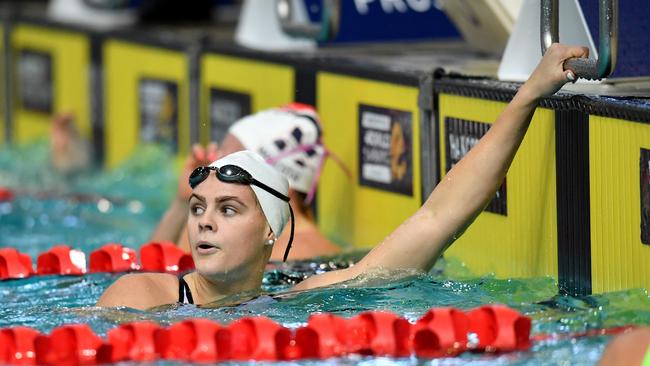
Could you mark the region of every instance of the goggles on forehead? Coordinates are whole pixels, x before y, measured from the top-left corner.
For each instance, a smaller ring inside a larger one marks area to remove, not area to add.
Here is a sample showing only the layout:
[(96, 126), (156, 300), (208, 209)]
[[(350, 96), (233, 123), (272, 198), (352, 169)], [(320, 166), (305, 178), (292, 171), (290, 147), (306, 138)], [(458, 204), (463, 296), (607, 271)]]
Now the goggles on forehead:
[[(189, 176), (189, 186), (193, 189), (205, 180), (210, 175), (210, 171), (215, 171), (216, 178), (225, 183), (230, 183), (250, 185), (254, 185), (260, 188), (278, 198), (286, 202), (289, 206), (291, 221), (291, 231), (289, 241), (282, 261), (286, 261), (293, 241), (295, 224), (293, 211), (289, 202), (290, 198), (265, 184), (253, 178), (249, 172), (238, 166), (230, 164), (231, 165), (225, 165), (219, 168), (210, 166), (202, 166), (195, 169)], [(274, 233), (278, 235), (281, 233)]]

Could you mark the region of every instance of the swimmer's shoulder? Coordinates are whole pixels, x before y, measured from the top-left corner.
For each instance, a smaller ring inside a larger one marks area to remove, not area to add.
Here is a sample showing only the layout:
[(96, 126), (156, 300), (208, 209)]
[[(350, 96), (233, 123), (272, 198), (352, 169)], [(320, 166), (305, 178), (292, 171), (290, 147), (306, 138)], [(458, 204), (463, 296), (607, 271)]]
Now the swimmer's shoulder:
[(97, 306), (104, 307), (109, 307), (126, 306), (132, 308), (143, 310), (158, 306), (177, 302), (178, 298), (178, 278), (174, 275), (162, 273), (141, 273), (137, 274), (127, 274), (122, 276), (117, 280), (105, 291), (97, 302)]

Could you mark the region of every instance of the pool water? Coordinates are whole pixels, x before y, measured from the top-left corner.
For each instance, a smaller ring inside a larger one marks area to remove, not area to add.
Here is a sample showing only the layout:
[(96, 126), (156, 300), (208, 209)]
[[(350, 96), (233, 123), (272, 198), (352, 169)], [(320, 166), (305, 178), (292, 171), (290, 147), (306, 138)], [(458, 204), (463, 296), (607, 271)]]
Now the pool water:
[[(0, 328), (23, 325), (47, 332), (60, 325), (72, 323), (88, 323), (100, 336), (121, 323), (147, 319), (166, 325), (191, 317), (206, 317), (224, 323), (246, 316), (265, 315), (288, 327), (296, 327), (304, 323), (311, 312), (329, 312), (348, 317), (367, 310), (388, 310), (414, 321), (432, 307), (449, 306), (465, 309), (491, 303), (503, 303), (533, 318), (533, 334), (569, 334), (588, 330), (632, 324), (650, 324), (650, 299), (646, 291), (640, 289), (581, 297), (559, 296), (554, 280), (548, 278), (499, 280), (491, 276), (476, 276), (454, 259), (442, 259), (429, 274), (399, 273), (379, 273), (327, 288), (279, 296), (279, 300), (210, 309), (183, 306), (145, 312), (132, 310), (100, 309), (93, 306), (101, 294), (119, 275), (93, 274), (80, 277), (47, 276), (0, 282)], [(108, 242), (118, 242), (136, 249), (146, 241), (174, 193), (176, 183), (171, 154), (155, 146), (141, 147), (132, 158), (112, 171), (92, 171), (73, 177), (61, 177), (49, 169), (47, 142), (42, 141), (22, 147), (0, 146), (0, 185), (15, 188), (18, 194), (14, 201), (0, 204), (0, 247), (11, 246), (34, 257), (56, 244), (65, 243), (88, 253)], [(456, 364), (541, 365), (552, 364), (591, 365), (596, 364), (610, 336), (594, 336), (549, 341), (535, 344), (531, 351), (500, 355), (464, 354), (457, 358), (430, 360), (377, 358), (356, 356), (330, 360), (328, 364)], [(353, 252), (341, 256), (285, 265), (269, 265), (262, 287), (269, 292), (282, 292), (304, 276), (350, 265), (363, 254)], [(322, 364), (322, 361), (304, 361), (297, 364)]]

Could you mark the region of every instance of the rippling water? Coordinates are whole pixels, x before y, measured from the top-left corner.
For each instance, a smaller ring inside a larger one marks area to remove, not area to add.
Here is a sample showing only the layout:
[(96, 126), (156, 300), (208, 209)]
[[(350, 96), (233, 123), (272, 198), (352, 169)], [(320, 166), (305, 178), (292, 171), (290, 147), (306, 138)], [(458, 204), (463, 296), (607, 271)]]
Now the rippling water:
[[(570, 334), (587, 330), (631, 324), (650, 324), (650, 299), (644, 289), (581, 297), (559, 296), (554, 281), (548, 278), (503, 280), (489, 276), (477, 277), (455, 260), (441, 260), (431, 272), (425, 275), (398, 273), (379, 273), (335, 286), (306, 292), (286, 294), (242, 305), (210, 309), (182, 306), (146, 312), (131, 310), (100, 309), (92, 307), (100, 295), (119, 275), (93, 274), (82, 277), (49, 276), (0, 282), (0, 328), (20, 325), (29, 326), (45, 332), (67, 323), (88, 323), (100, 336), (122, 322), (147, 319), (166, 325), (188, 317), (206, 317), (225, 323), (244, 316), (265, 315), (289, 327), (296, 327), (304, 323), (311, 312), (330, 312), (349, 317), (365, 310), (389, 310), (414, 321), (431, 307), (450, 306), (466, 309), (490, 303), (504, 303), (533, 318), (533, 334)], [(44, 142), (19, 148), (0, 147), (0, 186), (10, 186), (19, 192), (17, 199), (10, 203), (0, 203), (0, 247), (11, 246), (34, 257), (56, 243), (66, 243), (87, 253), (108, 242), (118, 242), (136, 248), (145, 242), (174, 192), (175, 182), (169, 154), (153, 146), (139, 150), (135, 157), (116, 169), (108, 172), (95, 171), (74, 177), (61, 177), (47, 169), (48, 149)], [(530, 365), (553, 364), (589, 365), (597, 363), (609, 336), (594, 336), (536, 343), (531, 351), (496, 356), (465, 353), (460, 358), (431, 360), (352, 357), (327, 361), (326, 364), (437, 364), (444, 365), (467, 364), (501, 364)], [(348, 265), (360, 257), (363, 253), (351, 253), (342, 256), (314, 261), (269, 266), (264, 279), (263, 289), (271, 293), (279, 293), (305, 276)], [(299, 364), (324, 364), (320, 361)]]

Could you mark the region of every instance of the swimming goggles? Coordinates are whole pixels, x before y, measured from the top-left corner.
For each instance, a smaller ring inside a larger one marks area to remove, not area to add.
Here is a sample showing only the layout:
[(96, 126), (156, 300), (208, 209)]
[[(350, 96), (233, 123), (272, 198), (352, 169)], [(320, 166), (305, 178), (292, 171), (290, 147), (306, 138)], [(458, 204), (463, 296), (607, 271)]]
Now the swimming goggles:
[(294, 214), (291, 206), (289, 203), (290, 198), (265, 184), (257, 180), (246, 170), (236, 165), (229, 164), (221, 167), (203, 166), (197, 168), (189, 175), (189, 186), (193, 189), (202, 182), (210, 175), (210, 171), (214, 171), (218, 179), (225, 183), (230, 183), (250, 185), (254, 185), (262, 189), (276, 197), (286, 202), (289, 206), (291, 221), (291, 231), (289, 241), (282, 260), (286, 262), (293, 241), (295, 225), (294, 220)]

